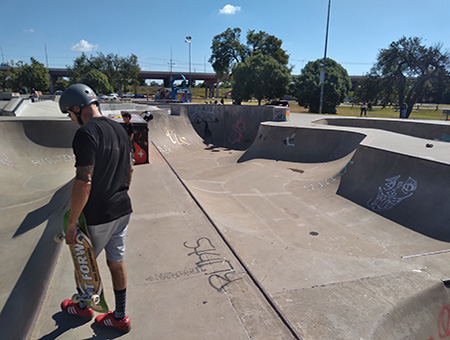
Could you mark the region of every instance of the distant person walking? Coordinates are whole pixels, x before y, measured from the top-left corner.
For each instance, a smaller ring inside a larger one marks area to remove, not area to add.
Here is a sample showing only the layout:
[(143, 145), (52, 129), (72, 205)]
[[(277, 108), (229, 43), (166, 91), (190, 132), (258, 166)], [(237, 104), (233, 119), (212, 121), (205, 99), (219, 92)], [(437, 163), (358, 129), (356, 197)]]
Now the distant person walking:
[(361, 105), (360, 110), (360, 117), (364, 116), (362, 115), (367, 116), (367, 107), (365, 102)]
[(400, 112), (400, 118), (407, 118), (406, 116), (406, 112), (407, 108), (406, 104), (403, 104)]

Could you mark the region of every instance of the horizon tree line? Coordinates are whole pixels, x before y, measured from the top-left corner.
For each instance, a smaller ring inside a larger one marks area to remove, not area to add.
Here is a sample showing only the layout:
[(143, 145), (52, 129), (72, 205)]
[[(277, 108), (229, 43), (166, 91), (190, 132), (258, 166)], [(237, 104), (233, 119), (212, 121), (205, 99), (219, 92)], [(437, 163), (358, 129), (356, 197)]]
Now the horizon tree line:
[[(408, 118), (415, 104), (421, 102), (450, 103), (450, 53), (440, 44), (428, 47), (423, 44), (421, 38), (404, 36), (392, 43), (385, 49), (381, 49), (371, 70), (358, 85), (354, 93), (350, 93), (351, 87), (350, 78), (345, 68), (329, 57), (326, 61), (327, 69), (325, 78), (324, 113), (335, 113), (336, 107), (349, 97), (355, 102), (365, 102), (374, 105), (394, 105), (402, 109), (405, 114), (404, 118)], [(263, 31), (248, 30), (245, 43), (241, 43), (241, 28), (228, 29), (216, 36), (212, 39), (210, 62), (219, 80), (229, 75), (234, 103), (239, 104), (246, 100), (257, 99), (259, 105), (265, 100), (280, 99), (289, 94), (301, 105), (309, 108), (309, 112), (318, 112), (320, 88), (320, 73), (323, 63), (323, 58), (308, 62), (302, 70), (300, 75), (292, 75), (293, 67), (289, 65), (289, 55), (282, 47), (282, 40)], [(90, 86), (98, 93), (122, 92), (123, 89), (136, 89), (143, 83), (138, 80), (140, 69), (137, 56), (120, 57), (111, 53), (106, 55), (101, 53), (88, 57), (84, 53), (73, 61), (68, 79), (58, 79), (55, 89), (63, 90), (73, 83), (82, 82)], [(14, 91), (29, 92), (34, 88), (45, 92), (49, 90), (50, 83), (47, 68), (32, 56), (29, 64), (18, 62), (6, 71), (0, 72), (0, 80), (3, 90), (10, 89)]]

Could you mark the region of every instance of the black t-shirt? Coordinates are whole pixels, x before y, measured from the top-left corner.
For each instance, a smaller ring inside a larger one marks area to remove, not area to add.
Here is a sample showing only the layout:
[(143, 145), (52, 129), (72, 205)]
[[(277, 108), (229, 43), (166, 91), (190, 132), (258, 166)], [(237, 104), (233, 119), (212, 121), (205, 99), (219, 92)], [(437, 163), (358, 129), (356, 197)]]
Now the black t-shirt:
[(100, 117), (96, 118), (92, 118), (85, 124), (78, 129), (73, 140), (73, 148), (76, 159), (75, 167), (94, 165), (94, 170), (89, 199), (83, 211), (88, 225), (95, 225), (107, 223), (128, 214), (132, 212), (131, 201), (128, 195), (129, 184), (128, 183), (130, 164), (130, 141), (126, 132), (120, 124), (106, 117)]
[(127, 123), (129, 124), (124, 124), (123, 126), (125, 129), (129, 137), (133, 134), (134, 134), (134, 128), (132, 124), (133, 123)]

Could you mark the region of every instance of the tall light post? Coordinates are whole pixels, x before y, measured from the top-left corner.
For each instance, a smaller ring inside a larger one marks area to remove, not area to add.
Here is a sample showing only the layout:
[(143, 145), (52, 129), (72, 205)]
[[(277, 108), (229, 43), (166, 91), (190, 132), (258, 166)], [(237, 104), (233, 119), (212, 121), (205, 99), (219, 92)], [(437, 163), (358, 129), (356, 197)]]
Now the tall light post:
[(328, 8), (327, 23), (326, 30), (325, 47), (323, 63), (323, 70), (321, 71), (320, 78), (321, 88), (320, 97), (320, 101), (319, 112), (321, 115), (323, 107), (324, 86), (325, 80), (326, 62), (327, 48), (328, 38), (329, 22), (330, 14), (331, 0), (329, 0), (328, 3)]
[(185, 42), (188, 43), (189, 49), (189, 92), (191, 96), (191, 100), (192, 99), (191, 86), (191, 41), (192, 37), (190, 36), (186, 36), (186, 38)]

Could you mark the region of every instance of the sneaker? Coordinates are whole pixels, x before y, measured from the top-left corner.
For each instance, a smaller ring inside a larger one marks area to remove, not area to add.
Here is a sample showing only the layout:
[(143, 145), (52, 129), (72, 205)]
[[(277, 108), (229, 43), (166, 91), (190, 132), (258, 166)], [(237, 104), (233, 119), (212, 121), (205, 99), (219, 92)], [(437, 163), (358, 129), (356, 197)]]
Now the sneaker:
[(101, 326), (106, 327), (113, 327), (119, 330), (124, 333), (126, 333), (130, 331), (131, 327), (129, 319), (129, 317), (127, 316), (120, 320), (118, 320), (114, 317), (114, 313), (115, 312), (111, 311), (107, 313), (106, 314), (98, 315), (95, 320), (96, 323)]
[(87, 307), (83, 308), (83, 309), (79, 307), (78, 303), (74, 303), (69, 299), (65, 299), (61, 304), (61, 309), (65, 312), (71, 315), (76, 315), (82, 317), (82, 318), (91, 319), (94, 313), (94, 312), (91, 308)]

